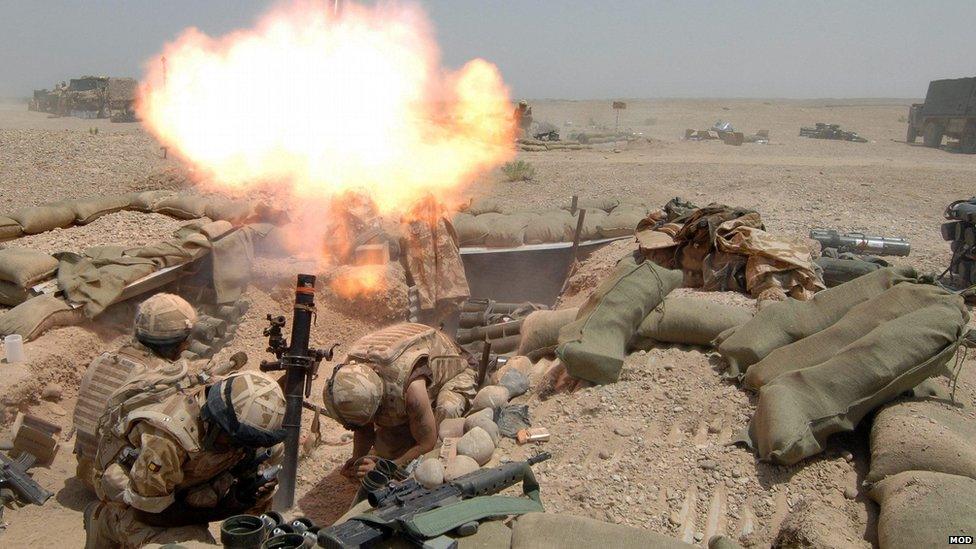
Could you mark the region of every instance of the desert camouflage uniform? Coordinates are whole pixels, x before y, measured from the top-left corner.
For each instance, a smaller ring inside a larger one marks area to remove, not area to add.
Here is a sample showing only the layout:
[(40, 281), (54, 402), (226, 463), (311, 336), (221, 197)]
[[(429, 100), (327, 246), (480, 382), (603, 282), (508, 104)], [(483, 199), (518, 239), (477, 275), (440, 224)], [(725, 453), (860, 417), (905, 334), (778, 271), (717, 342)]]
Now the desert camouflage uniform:
[[(90, 547), (136, 548), (151, 543), (166, 543), (192, 540), (213, 542), (206, 524), (169, 528), (148, 526), (137, 519), (136, 510), (152, 513), (161, 512), (175, 502), (179, 493), (180, 500), (193, 507), (212, 508), (226, 495), (234, 480), (230, 470), (248, 455), (244, 449), (236, 448), (221, 452), (203, 449), (202, 442), (204, 427), (200, 417), (205, 392), (201, 387), (189, 394), (180, 392), (158, 403), (129, 412), (127, 420), (136, 417), (129, 427), (127, 438), (132, 447), (139, 450), (139, 455), (128, 471), (114, 461), (100, 473), (96, 471), (96, 492), (101, 502), (92, 512), (90, 520)], [(281, 445), (277, 445), (277, 454), (268, 462), (280, 461)], [(266, 501), (256, 507), (267, 505)]]
[(418, 289), (421, 309), (431, 309), (449, 303), (455, 303), (468, 297), (470, 292), (460, 255), (457, 237), (452, 226), (443, 216), (443, 211), (432, 198), (421, 202), (412, 210), (411, 217), (415, 220), (408, 222), (404, 228), (407, 244), (405, 252), (408, 267), (414, 282)]

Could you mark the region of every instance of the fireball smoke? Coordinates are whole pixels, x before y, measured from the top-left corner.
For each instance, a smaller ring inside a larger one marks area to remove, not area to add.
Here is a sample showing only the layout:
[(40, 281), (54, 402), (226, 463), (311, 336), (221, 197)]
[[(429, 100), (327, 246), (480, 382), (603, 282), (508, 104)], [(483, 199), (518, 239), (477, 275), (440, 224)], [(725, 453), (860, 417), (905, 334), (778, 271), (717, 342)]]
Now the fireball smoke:
[(415, 4), (395, 2), (368, 7), (347, 3), (336, 13), (332, 1), (312, 0), (280, 5), (261, 17), (255, 27), (212, 38), (190, 27), (149, 63), (139, 113), (150, 133), (199, 173), (207, 187), (243, 192), (269, 187), (285, 193), (299, 211), (350, 191), (366, 191), (383, 213), (401, 213), (415, 200), (431, 193), (447, 203), (475, 178), (514, 156), (508, 92), (495, 65), (476, 58), (455, 72), (443, 68), (427, 17)]

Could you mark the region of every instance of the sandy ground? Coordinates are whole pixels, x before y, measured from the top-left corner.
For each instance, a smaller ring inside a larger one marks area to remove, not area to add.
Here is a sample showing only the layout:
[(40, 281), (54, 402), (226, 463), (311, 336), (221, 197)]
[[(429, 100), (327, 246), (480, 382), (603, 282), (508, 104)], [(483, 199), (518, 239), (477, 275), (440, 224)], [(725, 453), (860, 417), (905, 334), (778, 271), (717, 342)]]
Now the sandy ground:
[[(703, 204), (713, 201), (756, 208), (771, 232), (800, 237), (816, 226), (910, 238), (913, 252), (905, 261), (927, 271), (942, 271), (951, 256), (937, 229), (948, 201), (970, 197), (976, 173), (976, 157), (904, 144), (908, 100), (657, 100), (628, 102), (619, 126), (641, 132), (653, 141), (585, 150), (519, 154), (538, 168), (534, 182), (506, 183), (493, 174), (468, 190), (471, 195), (494, 195), (515, 205), (550, 206), (563, 203), (573, 194), (627, 198), (660, 205), (676, 195)], [(758, 464), (748, 451), (724, 444), (747, 424), (754, 404), (746, 393), (718, 379), (718, 357), (699, 349), (672, 347), (631, 355), (619, 383), (539, 402), (530, 398), (534, 422), (552, 430), (553, 440), (537, 449), (504, 444), (496, 457), (521, 458), (541, 448), (553, 452), (554, 458), (539, 468), (547, 508), (704, 540), (714, 528), (736, 534), (751, 521), (755, 532), (744, 541), (767, 547), (790, 510), (810, 505), (839, 512), (839, 519), (819, 531), (818, 546), (869, 546), (876, 543), (875, 508), (858, 488), (869, 459), (863, 431), (834, 439), (825, 454), (789, 468)], [(149, 188), (148, 175), (176, 164), (162, 159), (158, 144), (136, 124), (113, 124), (107, 121), (52, 118), (17, 105), (0, 106), (0, 210), (50, 201)], [(132, 309), (122, 308), (91, 326), (54, 330), (26, 346), (31, 361), (25, 368), (0, 363), (4, 424), (18, 408), (44, 417), (69, 430), (79, 377), (94, 355), (119, 346)], [(35, 478), (57, 495), (45, 505), (5, 513), (0, 543), (4, 547), (34, 547), (57, 541), (67, 547), (81, 547), (84, 537), (80, 512), (91, 497), (73, 478), (72, 439), (67, 439), (53, 466), (36, 470)], [(323, 423), (324, 442), (303, 461), (299, 472), (298, 511), (325, 525), (343, 513), (354, 491), (335, 471), (351, 450), (341, 428), (327, 419)], [(230, 350), (248, 350), (253, 368), (264, 356), (264, 314), (290, 314), (292, 276), (306, 264), (278, 260), (259, 264), (256, 281), (245, 297), (252, 302)], [(118, 213), (84, 227), (35, 236), (21, 241), (48, 251), (73, 250), (96, 244), (149, 242), (169, 233), (178, 224), (165, 217)], [(313, 333), (316, 344), (348, 343), (380, 325), (320, 291), (321, 313)], [(555, 123), (565, 136), (592, 124), (614, 127), (614, 115), (607, 102), (534, 101), (535, 119)], [(721, 118), (743, 131), (770, 130), (771, 144), (735, 147), (716, 142), (681, 142), (685, 128), (707, 128)], [(819, 122), (837, 123), (870, 139), (864, 144), (798, 138), (799, 126)], [(630, 245), (624, 241), (599, 252), (580, 270), (579, 286), (589, 288)], [(976, 377), (970, 359), (964, 367), (958, 394), (971, 406), (976, 398)], [(752, 301), (736, 294), (702, 294), (707, 298), (752, 307)], [(45, 386), (62, 390), (53, 402), (38, 399)], [(313, 398), (320, 402), (322, 377), (314, 385)], [(578, 302), (585, 294), (567, 297), (567, 303)]]

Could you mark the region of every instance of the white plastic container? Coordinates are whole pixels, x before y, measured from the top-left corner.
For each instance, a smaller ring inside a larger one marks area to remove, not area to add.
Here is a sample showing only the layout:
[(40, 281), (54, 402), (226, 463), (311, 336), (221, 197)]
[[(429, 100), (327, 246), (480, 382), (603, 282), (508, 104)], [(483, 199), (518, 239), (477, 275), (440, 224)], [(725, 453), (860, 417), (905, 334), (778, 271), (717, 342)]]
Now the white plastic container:
[(26, 361), (25, 353), (23, 345), (23, 339), (21, 335), (14, 334), (4, 337), (5, 356), (7, 363), (21, 363)]

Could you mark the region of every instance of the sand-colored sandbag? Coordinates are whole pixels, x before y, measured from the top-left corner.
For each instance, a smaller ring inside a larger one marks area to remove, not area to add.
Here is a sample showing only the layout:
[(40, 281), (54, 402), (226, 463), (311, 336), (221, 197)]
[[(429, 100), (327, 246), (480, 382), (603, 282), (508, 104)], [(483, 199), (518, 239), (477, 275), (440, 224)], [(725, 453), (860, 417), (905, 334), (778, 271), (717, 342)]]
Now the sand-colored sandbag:
[(609, 238), (634, 235), (638, 224), (646, 217), (646, 210), (632, 205), (620, 205), (611, 212), (600, 224), (598, 228), (601, 237), (605, 238)]
[(534, 364), (529, 376), (530, 385), (537, 391), (537, 389), (546, 377), (547, 373), (552, 369), (561, 364), (558, 358), (552, 359), (542, 358)]
[(166, 190), (151, 190), (138, 192), (130, 194), (130, 203), (129, 208), (136, 211), (147, 212), (153, 212), (162, 201), (175, 197), (178, 194), (174, 191)]
[[(580, 235), (580, 240), (596, 240), (602, 238), (600, 227), (604, 223), (608, 216), (606, 212), (600, 209), (592, 208), (588, 208), (586, 212)], [(572, 223), (574, 233), (579, 219), (574, 215)]]
[(504, 208), (497, 199), (488, 197), (481, 197), (473, 200), (464, 210), (467, 213), (477, 216), (486, 213), (504, 213), (508, 211), (508, 209)]
[(254, 216), (254, 206), (250, 201), (244, 200), (238, 200), (223, 198), (214, 198), (207, 203), (204, 211), (204, 215), (209, 218), (215, 220), (227, 221), (234, 225), (239, 225), (246, 222)]
[(746, 308), (723, 304), (701, 298), (689, 297), (668, 297), (663, 301), (662, 305), (648, 314), (637, 329), (638, 336), (660, 342), (691, 345), (710, 346), (712, 341), (723, 331), (743, 324), (752, 319), (752, 311)]
[(616, 549), (688, 549), (694, 546), (652, 531), (639, 528), (605, 522), (585, 517), (551, 513), (529, 513), (516, 518), (512, 531), (511, 549), (590, 549), (596, 547), (612, 547)]
[(96, 197), (72, 202), (71, 205), (73, 207), (75, 215), (75, 223), (82, 225), (87, 224), (102, 216), (123, 210), (129, 207), (131, 202), (131, 195), (109, 195), (111, 196)]
[(837, 354), (838, 350), (846, 347), (885, 323), (934, 303), (955, 300), (951, 294), (934, 285), (905, 282), (890, 288), (876, 296), (853, 307), (836, 323), (794, 343), (773, 351), (760, 361), (749, 367), (743, 378), (744, 383), (749, 389), (757, 390), (783, 373), (802, 369), (822, 363)]
[(24, 208), (9, 214), (9, 217), (18, 223), (26, 234), (38, 234), (58, 228), (70, 227), (75, 222), (75, 212), (71, 205), (66, 203), (59, 203), (40, 206)]
[(788, 465), (821, 452), (827, 438), (834, 433), (853, 430), (863, 417), (879, 406), (914, 388), (925, 379), (941, 373), (959, 345), (969, 318), (962, 297), (952, 295), (945, 299), (882, 324), (852, 343), (838, 350), (831, 358), (819, 364), (781, 374), (761, 388), (757, 409), (750, 423), (746, 442), (758, 452), (760, 459)]
[(444, 482), (450, 482), (460, 477), (479, 469), (480, 467), (477, 461), (466, 455), (457, 455), (452, 458), (445, 464), (444, 477)]
[(207, 207), (211, 199), (194, 194), (185, 193), (169, 197), (163, 199), (157, 203), (153, 211), (157, 213), (168, 215), (180, 219), (195, 219), (205, 217)]
[(527, 376), (530, 374), (533, 365), (531, 360), (525, 356), (516, 355), (511, 357), (499, 368), (490, 374), (488, 380), (489, 384), (496, 385), (507, 372), (511, 370), (516, 370), (521, 372)]
[(481, 388), (471, 403), (471, 411), (477, 411), (489, 408), (493, 409), (501, 407), (508, 403), (510, 396), (508, 390), (504, 387), (497, 385), (491, 385)]
[(871, 466), (865, 482), (872, 483), (906, 471), (929, 471), (963, 476), (976, 479), (976, 420), (972, 411), (954, 406), (950, 403), (935, 400), (919, 401), (909, 400), (893, 403), (883, 408), (875, 417), (870, 436)]
[(485, 238), (485, 245), (489, 247), (517, 247), (522, 245), (524, 240), (524, 232), (528, 222), (526, 217), (518, 214), (499, 216), (487, 223), (488, 233)]
[(82, 321), (83, 317), (80, 309), (72, 309), (66, 302), (51, 295), (42, 295), (30, 299), (4, 313), (0, 313), (0, 336), (15, 334), (21, 335), (25, 341), (31, 340), (48, 330), (59, 327), (77, 324)]
[(497, 445), (500, 439), (500, 431), (498, 425), (492, 420), (492, 416), (478, 413), (468, 417), (464, 422), (464, 431), (467, 432), (475, 428), (481, 428), (491, 437), (493, 444)]
[(573, 308), (535, 311), (529, 314), (525, 319), (520, 330), (521, 338), (517, 351), (517, 355), (527, 355), (547, 349), (554, 349), (558, 344), (559, 332), (562, 327), (574, 321), (579, 312), (579, 308)]
[(919, 471), (908, 471), (889, 477), (873, 486), (868, 495), (881, 506), (877, 526), (879, 548), (884, 549), (913, 549), (946, 546), (950, 536), (976, 536), (976, 480), (966, 477), (935, 472)]
[(438, 433), (439, 438), (442, 440), (449, 438), (458, 438), (464, 434), (465, 418), (447, 418), (442, 420), (439, 426)]
[(418, 483), (428, 489), (434, 488), (444, 483), (444, 466), (440, 459), (432, 458), (428, 458), (421, 462), (414, 471), (414, 476)]
[(483, 246), (489, 230), (485, 220), (467, 213), (457, 213), (451, 221), (457, 234), (460, 246)]
[[(608, 198), (579, 198), (577, 202), (577, 209), (600, 210), (607, 214), (620, 205), (620, 200), (613, 198)], [(569, 201), (561, 208), (565, 210), (570, 210), (573, 202)]]
[(37, 250), (19, 247), (9, 247), (0, 250), (0, 281), (6, 281), (22, 288), (27, 288), (53, 276), (58, 267), (58, 261), (53, 256)]
[(22, 286), (5, 281), (0, 280), (0, 305), (4, 305), (12, 307), (24, 302), (31, 297), (30, 292)]
[(576, 225), (574, 217), (564, 210), (543, 213), (530, 219), (524, 231), (524, 244), (538, 244), (562, 242), (568, 242), (573, 240)]
[(485, 430), (480, 427), (474, 427), (458, 440), (457, 445), (457, 449), (458, 455), (472, 458), (480, 465), (486, 464), (491, 458), (495, 448), (495, 444), (492, 438)]
[(21, 225), (15, 220), (6, 216), (0, 215), (0, 241), (16, 238), (20, 237), (24, 233)]
[(561, 329), (556, 353), (571, 376), (597, 384), (617, 382), (628, 347), (640, 324), (650, 311), (656, 308), (665, 296), (681, 284), (681, 272), (666, 269), (648, 261), (637, 264), (633, 256), (628, 255), (619, 262), (610, 276), (595, 289), (580, 309), (578, 319)]
[(898, 283), (917, 280), (917, 274), (910, 267), (893, 267), (879, 270), (836, 287), (819, 292), (809, 301), (790, 299), (769, 305), (760, 310), (753, 319), (742, 325), (725, 331), (716, 338), (715, 347), (728, 363), (727, 376), (740, 378), (750, 366), (761, 360), (774, 350), (809, 336), (834, 324), (853, 307), (878, 295)]

